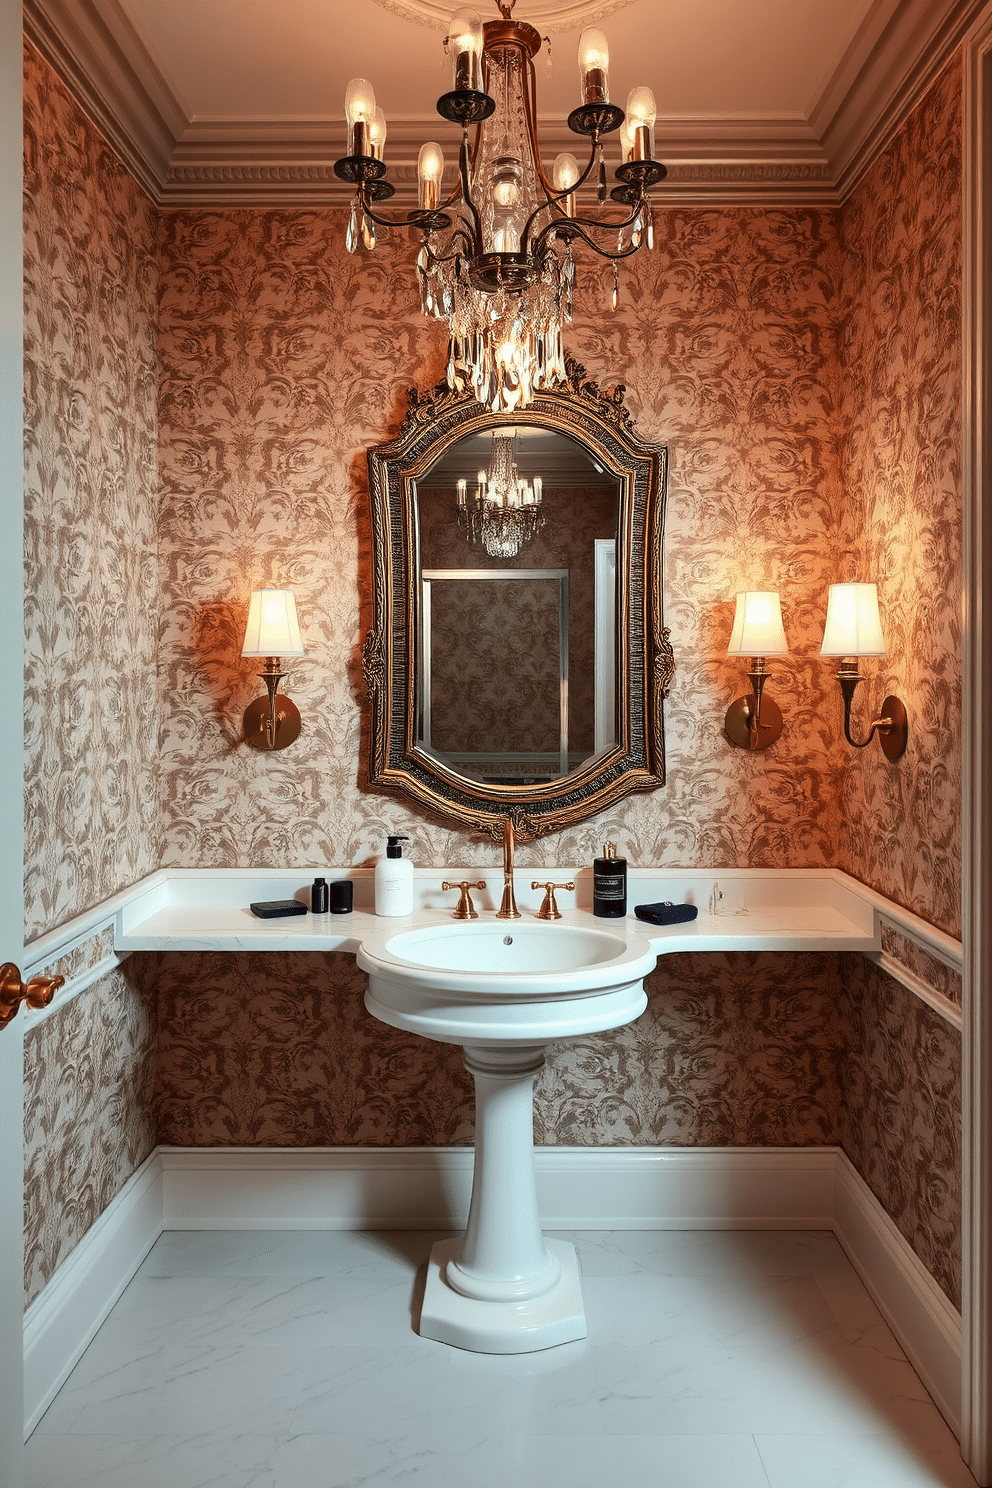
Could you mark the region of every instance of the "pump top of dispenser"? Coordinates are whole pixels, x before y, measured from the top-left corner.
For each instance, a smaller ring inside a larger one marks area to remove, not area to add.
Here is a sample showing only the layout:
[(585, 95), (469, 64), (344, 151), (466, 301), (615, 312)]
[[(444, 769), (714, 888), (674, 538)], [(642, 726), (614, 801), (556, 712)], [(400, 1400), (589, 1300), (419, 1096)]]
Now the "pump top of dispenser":
[(386, 854), (387, 858), (396, 859), (402, 857), (402, 848), (399, 844), (410, 839), (404, 835), (390, 835), (387, 839), (387, 843)]
[(616, 843), (607, 841), (604, 845), (603, 852), (603, 857), (608, 860), (612, 860), (616, 858)]

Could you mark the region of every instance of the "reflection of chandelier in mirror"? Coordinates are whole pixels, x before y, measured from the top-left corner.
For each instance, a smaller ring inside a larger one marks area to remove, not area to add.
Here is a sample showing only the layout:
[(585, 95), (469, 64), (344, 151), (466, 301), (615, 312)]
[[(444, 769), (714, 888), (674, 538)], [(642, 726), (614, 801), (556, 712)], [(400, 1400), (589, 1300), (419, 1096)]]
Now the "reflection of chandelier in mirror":
[(487, 554), (493, 557), (514, 558), (524, 543), (530, 540), (545, 523), (542, 501), (542, 478), (536, 477), (529, 483), (519, 476), (514, 456), (516, 436), (514, 432), (493, 434), (491, 459), (487, 470), (479, 470), (476, 492), (469, 498), (466, 479), (457, 481), (457, 509), (459, 525), (465, 528), (469, 543), (482, 542)]
[[(552, 387), (565, 378), (561, 328), (571, 317), (574, 278), (573, 241), (580, 239), (614, 264), (613, 307), (618, 303), (617, 264), (652, 236), (649, 189), (665, 177), (667, 169), (653, 159), (654, 97), (646, 87), (632, 90), (625, 111), (608, 101), (608, 46), (601, 30), (590, 26), (579, 37), (579, 61), (582, 103), (567, 117), (570, 130), (590, 140), (589, 159), (583, 169), (570, 153), (557, 156), (549, 178), (541, 161), (537, 138), (536, 76), (533, 61), (543, 41), (534, 26), (510, 19), (515, 0), (496, 0), (503, 18), (484, 23), (470, 11), (459, 11), (450, 23), (446, 45), (453, 64), (453, 89), (438, 100), (437, 112), (463, 128), (457, 180), (449, 196), (442, 198), (443, 153), (434, 142), (423, 145), (418, 162), (419, 209), (405, 217), (383, 217), (375, 206), (394, 194), (382, 157), (387, 125), (368, 82), (354, 78), (347, 90), (348, 155), (335, 163), (336, 175), (357, 185), (346, 241), (349, 249), (375, 246), (375, 226), (413, 225), (423, 234), (418, 266), (423, 313), (446, 321), (449, 330), (448, 383), (455, 391), (472, 391), (480, 402), (500, 412), (528, 404), (539, 389)], [(575, 194), (597, 172), (599, 204), (607, 200), (603, 136), (620, 130), (622, 160), (610, 195), (623, 214), (577, 215)], [(468, 128), (477, 125), (474, 145), (470, 147)]]

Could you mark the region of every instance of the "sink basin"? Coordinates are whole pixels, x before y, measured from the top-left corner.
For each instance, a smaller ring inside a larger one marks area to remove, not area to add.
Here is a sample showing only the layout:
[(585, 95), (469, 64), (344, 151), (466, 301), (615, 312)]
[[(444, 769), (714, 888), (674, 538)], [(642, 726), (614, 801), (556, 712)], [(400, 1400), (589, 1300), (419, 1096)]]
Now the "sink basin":
[(584, 1338), (586, 1325), (574, 1246), (542, 1237), (534, 1173), (532, 1091), (548, 1043), (617, 1027), (635, 1020), (647, 1006), (642, 982), (657, 960), (648, 942), (624, 923), (608, 927), (571, 921), (448, 922), (382, 928), (363, 940), (356, 960), (370, 978), (365, 1007), (380, 1021), (437, 1041), (462, 1045), (476, 1089), (476, 1155), (471, 1204), (465, 1238), (438, 1242), (431, 1252), (419, 1326), (422, 1336), (470, 1350), (500, 1354), (530, 1352)]
[(612, 1028), (638, 1017), (646, 1005), (642, 982), (657, 960), (654, 952), (636, 931), (559, 923), (492, 921), (483, 923), (426, 925), (400, 931), (391, 928), (363, 940), (357, 964), (370, 975), (367, 1010), (387, 1022), (444, 1042), (543, 1041)]

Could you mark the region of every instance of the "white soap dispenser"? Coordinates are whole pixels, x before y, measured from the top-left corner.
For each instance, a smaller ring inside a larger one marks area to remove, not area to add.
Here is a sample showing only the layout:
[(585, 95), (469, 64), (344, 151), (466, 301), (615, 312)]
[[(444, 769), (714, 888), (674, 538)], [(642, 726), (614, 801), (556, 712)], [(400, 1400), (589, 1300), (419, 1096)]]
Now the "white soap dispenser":
[(408, 860), (403, 858), (400, 844), (408, 839), (404, 836), (392, 835), (387, 838), (386, 856), (376, 863), (374, 875), (375, 913), (380, 916), (402, 916), (411, 914), (413, 910), (413, 864)]

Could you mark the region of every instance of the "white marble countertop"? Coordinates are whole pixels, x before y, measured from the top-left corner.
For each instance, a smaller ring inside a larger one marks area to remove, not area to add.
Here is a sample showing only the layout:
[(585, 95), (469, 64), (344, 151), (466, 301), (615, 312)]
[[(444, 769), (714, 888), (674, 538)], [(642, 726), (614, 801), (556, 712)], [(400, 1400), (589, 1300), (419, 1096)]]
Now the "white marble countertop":
[[(451, 921), (457, 894), (441, 892), (441, 881), (485, 880), (485, 889), (472, 891), (481, 920), (494, 917), (502, 892), (501, 868), (415, 869), (414, 880), (415, 911), (407, 917), (383, 917), (374, 915), (372, 869), (316, 867), (303, 869), (165, 869), (152, 876), (116, 913), (115, 950), (278, 951), (339, 951), (355, 954), (364, 940), (379, 936), (392, 925), (398, 930)], [(669, 870), (636, 868), (628, 870), (628, 915), (625, 921), (598, 919), (595, 923), (626, 931), (648, 941), (658, 955), (682, 951), (774, 950), (783, 951), (876, 951), (881, 947), (876, 896), (839, 870)], [(516, 901), (524, 919), (535, 917), (544, 892), (530, 887), (532, 881), (576, 882), (575, 892), (558, 890), (563, 925), (592, 922), (592, 870), (518, 866), (515, 876)], [(260, 920), (248, 909), (251, 901), (294, 897), (309, 905), (309, 887), (315, 876), (352, 879), (356, 909), (349, 915), (304, 915), (272, 920)], [(635, 918), (633, 905), (667, 900), (694, 903), (700, 912), (693, 922), (666, 927), (652, 926)]]

